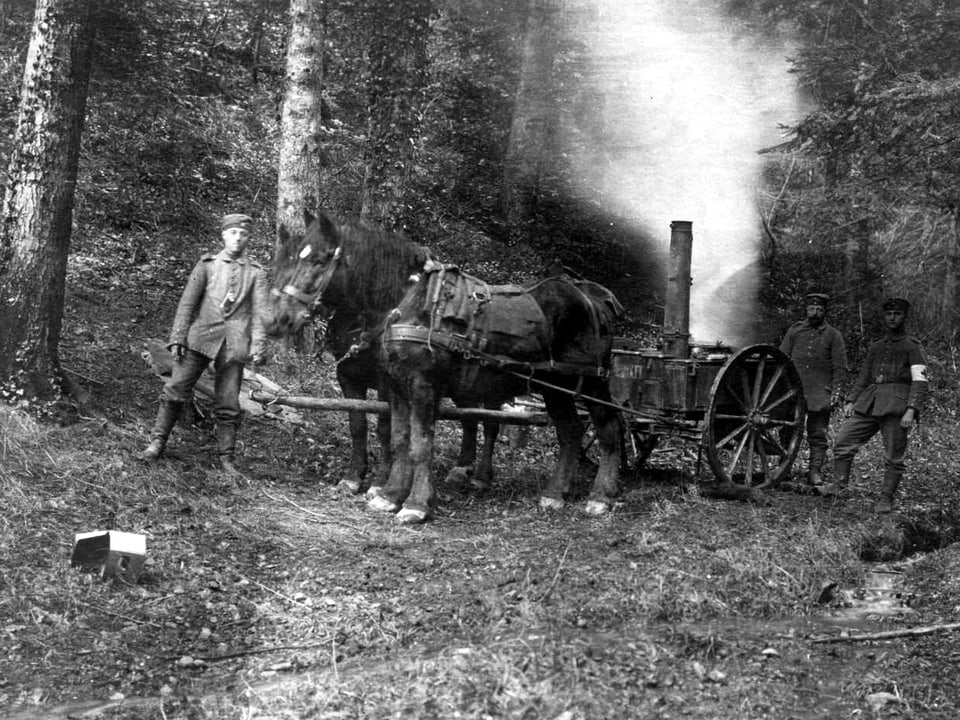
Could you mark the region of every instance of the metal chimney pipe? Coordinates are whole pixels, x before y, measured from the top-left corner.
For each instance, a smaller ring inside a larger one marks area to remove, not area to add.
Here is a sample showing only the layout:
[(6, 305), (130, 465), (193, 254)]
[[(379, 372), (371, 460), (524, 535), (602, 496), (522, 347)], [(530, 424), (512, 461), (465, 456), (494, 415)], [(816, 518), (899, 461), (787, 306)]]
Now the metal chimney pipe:
[(689, 340), (691, 269), (692, 247), (692, 221), (687, 221), (671, 221), (670, 261), (665, 300), (663, 341), (665, 353), (671, 357), (688, 358), (690, 350)]

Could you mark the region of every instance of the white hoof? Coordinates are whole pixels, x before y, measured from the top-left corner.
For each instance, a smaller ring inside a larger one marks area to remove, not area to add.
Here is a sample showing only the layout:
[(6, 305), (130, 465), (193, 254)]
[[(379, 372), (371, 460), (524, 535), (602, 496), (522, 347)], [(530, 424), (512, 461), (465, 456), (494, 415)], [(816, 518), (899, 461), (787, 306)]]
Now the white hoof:
[(394, 513), (399, 509), (399, 506), (378, 494), (368, 500), (368, 508), (375, 511)]
[(550, 511), (561, 510), (564, 506), (564, 502), (555, 498), (545, 497), (540, 497), (539, 505), (541, 510)]
[(398, 523), (405, 525), (421, 524), (428, 519), (428, 514), (422, 511), (405, 508), (402, 508), (397, 514), (396, 518)]
[(588, 500), (583, 511), (588, 515), (593, 516), (601, 516), (610, 511), (610, 505), (606, 502), (595, 500)]
[(379, 492), (382, 488), (382, 486), (371, 486), (366, 490), (365, 496), (367, 500), (371, 500), (379, 495)]

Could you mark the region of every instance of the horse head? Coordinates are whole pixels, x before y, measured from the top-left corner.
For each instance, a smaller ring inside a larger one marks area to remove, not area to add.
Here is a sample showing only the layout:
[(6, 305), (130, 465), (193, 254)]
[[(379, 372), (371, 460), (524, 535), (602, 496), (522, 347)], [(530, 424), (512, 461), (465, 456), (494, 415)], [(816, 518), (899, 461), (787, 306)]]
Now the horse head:
[(303, 216), (305, 229), (302, 236), (295, 235), (282, 223), (278, 231), (279, 243), (274, 261), (275, 285), (271, 292), (273, 304), (272, 320), (266, 330), (273, 335), (295, 334), (314, 315), (334, 280), (340, 261), (342, 251), (338, 229), (335, 223), (322, 213), (316, 216), (305, 209)]

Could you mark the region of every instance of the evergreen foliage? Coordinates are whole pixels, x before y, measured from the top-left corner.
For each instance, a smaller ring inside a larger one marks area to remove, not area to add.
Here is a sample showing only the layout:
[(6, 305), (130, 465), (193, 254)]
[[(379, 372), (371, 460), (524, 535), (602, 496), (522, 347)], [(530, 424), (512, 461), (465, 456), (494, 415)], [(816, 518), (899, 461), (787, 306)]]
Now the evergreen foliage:
[[(795, 72), (812, 101), (811, 110), (795, 129), (797, 134), (770, 175), (771, 185), (781, 189), (782, 206), (776, 207), (770, 229), (783, 246), (780, 262), (796, 254), (827, 258), (820, 286), (842, 289), (848, 337), (870, 335), (879, 299), (892, 294), (908, 296), (915, 306), (913, 328), (930, 344), (955, 344), (958, 325), (958, 268), (960, 264), (960, 238), (957, 221), (960, 196), (960, 122), (960, 9), (951, 0), (924, 0), (908, 3), (879, 0), (851, 3), (838, 0), (793, 3), (762, 0), (732, 0), (728, 5), (733, 12), (781, 32), (796, 32), (802, 47), (793, 60)], [(771, 261), (767, 300), (775, 306), (797, 301), (814, 286), (782, 281), (785, 264)]]

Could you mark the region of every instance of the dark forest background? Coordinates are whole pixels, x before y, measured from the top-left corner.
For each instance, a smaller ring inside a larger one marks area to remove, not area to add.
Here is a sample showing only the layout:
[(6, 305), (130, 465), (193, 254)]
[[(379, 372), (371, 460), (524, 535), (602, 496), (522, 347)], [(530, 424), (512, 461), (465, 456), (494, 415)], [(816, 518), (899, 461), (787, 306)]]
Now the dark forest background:
[[(960, 111), (960, 11), (949, 1), (715, 0), (732, 21), (759, 34), (790, 36), (798, 44), (790, 65), (809, 110), (778, 148), (757, 148), (766, 162), (758, 197), (762, 279), (758, 301), (765, 331), (770, 335), (797, 317), (804, 292), (832, 288), (838, 300), (832, 319), (843, 328), (853, 355), (876, 332), (876, 303), (887, 294), (906, 294), (914, 303), (913, 332), (949, 360), (957, 343), (960, 266)], [(377, 158), (394, 155), (396, 142), (414, 145), (397, 177), (404, 200), (373, 220), (403, 228), (435, 251), (492, 281), (525, 280), (555, 257), (615, 290), (630, 310), (627, 331), (656, 325), (663, 270), (658, 260), (665, 238), (647, 238), (609, 214), (599, 199), (573, 193), (569, 169), (547, 144), (538, 154), (534, 182), (524, 187), (522, 221), (504, 208), (505, 166), (525, 52), (530, 52), (530, 16), (547, 8), (571, 28), (591, 5), (575, 0), (534, 1), (472, 0), (412, 4), (387, 0), (329, 0), (323, 2), (324, 24), (322, 124), (317, 144), (321, 175), (319, 204), (334, 215), (355, 216), (362, 210), (364, 182)], [(242, 208), (256, 216), (269, 236), (276, 216), (277, 163), (289, 3), (279, 0), (133, 0), (101, 4), (70, 250), (75, 258), (94, 255), (122, 266), (177, 257), (173, 249), (214, 235), (217, 215)], [(0, 161), (8, 158), (34, 4), (26, 0), (5, 0), (0, 7)], [(415, 84), (374, 60), (373, 48), (385, 44), (412, 6), (428, 19), (425, 61)], [(554, 38), (552, 94), (557, 121), (585, 102), (585, 50), (571, 32)], [(385, 91), (418, 93), (415, 134), (401, 138), (371, 134), (370, 110)], [(259, 250), (269, 262), (269, 242)]]

